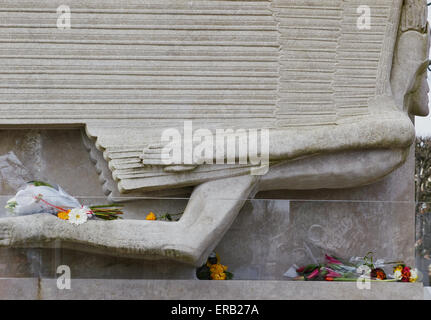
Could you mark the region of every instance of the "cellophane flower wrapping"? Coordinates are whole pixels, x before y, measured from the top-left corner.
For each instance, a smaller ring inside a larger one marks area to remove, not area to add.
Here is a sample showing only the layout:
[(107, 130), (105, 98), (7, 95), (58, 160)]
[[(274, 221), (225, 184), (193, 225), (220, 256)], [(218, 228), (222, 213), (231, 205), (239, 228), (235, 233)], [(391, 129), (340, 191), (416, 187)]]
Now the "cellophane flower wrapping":
[(12, 215), (26, 215), (42, 213), (56, 214), (61, 220), (67, 220), (74, 224), (80, 224), (86, 222), (88, 218), (96, 217), (105, 220), (113, 220), (120, 219), (123, 213), (121, 204), (114, 204), (86, 206), (82, 206), (76, 198), (70, 195), (59, 186), (54, 186), (41, 181), (33, 181), (28, 183), (12, 198), (8, 200), (5, 207)]
[(354, 281), (361, 277), (366, 277), (372, 280), (388, 280), (386, 281), (396, 280), (393, 274), (393, 266), (401, 262), (389, 262), (382, 259), (375, 260), (371, 251), (366, 256), (362, 257), (341, 258), (328, 250), (314, 243), (304, 242), (304, 250), (308, 255), (290, 267), (284, 275), (286, 278), (295, 280), (318, 281)]
[(6, 207), (11, 214), (18, 215), (26, 215), (40, 213), (49, 213), (54, 214), (59, 211), (56, 207), (67, 209), (82, 207), (77, 199), (67, 193), (59, 186), (56, 187), (43, 185), (37, 185), (29, 183), (23, 189), (18, 191), (14, 197), (8, 201)]

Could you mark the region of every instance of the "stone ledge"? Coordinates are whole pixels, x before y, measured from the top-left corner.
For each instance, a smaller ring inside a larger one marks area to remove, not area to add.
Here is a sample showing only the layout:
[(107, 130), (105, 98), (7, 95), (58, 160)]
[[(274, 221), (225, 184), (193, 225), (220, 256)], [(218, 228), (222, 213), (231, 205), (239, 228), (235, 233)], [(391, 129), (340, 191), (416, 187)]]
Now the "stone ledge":
[(149, 280), (97, 279), (71, 279), (71, 290), (58, 290), (56, 284), (56, 279), (45, 279), (28, 278), (24, 279), (0, 279), (0, 299), (44, 299), (48, 300), (61, 299), (73, 300), (78, 299), (132, 299), (161, 300), (165, 299), (192, 300), (296, 300), (322, 299), (326, 300), (333, 299), (340, 300), (344, 299), (353, 300), (424, 300), (424, 289), (421, 283), (412, 284), (400, 283), (372, 283), (370, 290), (358, 290), (355, 283), (345, 282), (302, 282), (280, 281), (211, 281), (211, 282), (195, 280)]
[(40, 298), (40, 282), (38, 278), (0, 278), (0, 300), (32, 300)]

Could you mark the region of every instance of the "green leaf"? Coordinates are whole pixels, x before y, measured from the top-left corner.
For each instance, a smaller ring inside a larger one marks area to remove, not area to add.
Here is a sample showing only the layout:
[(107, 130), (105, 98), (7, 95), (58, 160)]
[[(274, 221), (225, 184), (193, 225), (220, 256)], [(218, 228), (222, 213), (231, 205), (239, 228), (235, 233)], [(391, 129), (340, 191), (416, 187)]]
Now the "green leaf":
[(232, 280), (234, 276), (233, 273), (226, 271), (225, 272), (226, 276), (226, 280)]
[(45, 182), (41, 181), (29, 181), (28, 184), (33, 184), (35, 186), (45, 186), (50, 187), (57, 190), (57, 188)]
[(100, 205), (90, 206), (90, 209), (97, 208), (103, 208), (118, 207), (122, 207), (125, 205), (121, 204), (110, 204), (106, 205)]

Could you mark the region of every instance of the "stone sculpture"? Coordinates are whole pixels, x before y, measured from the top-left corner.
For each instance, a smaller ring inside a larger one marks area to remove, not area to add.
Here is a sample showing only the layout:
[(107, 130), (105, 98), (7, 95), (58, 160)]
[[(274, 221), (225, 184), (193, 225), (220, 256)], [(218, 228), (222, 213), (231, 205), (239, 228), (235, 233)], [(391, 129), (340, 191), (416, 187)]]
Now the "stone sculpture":
[[(72, 29), (57, 31), (54, 21), (39, 21), (36, 13), (23, 28), (12, 29), (2, 57), (3, 100), (0, 105), (0, 125), (17, 127), (38, 126), (57, 127), (84, 126), (88, 137), (86, 143), (104, 181), (103, 187), (110, 198), (119, 201), (128, 195), (149, 195), (167, 190), (194, 187), (183, 217), (177, 222), (126, 220), (109, 222), (91, 221), (76, 228), (46, 214), (0, 219), (0, 246), (49, 247), (53, 240), (61, 239), (66, 247), (117, 255), (154, 259), (166, 257), (199, 266), (231, 225), (246, 199), (263, 190), (292, 189), (346, 188), (370, 184), (386, 176), (404, 163), (415, 135), (410, 115), (428, 115), (426, 70), (428, 65), (429, 35), (426, 0), (313, 1), (293, 0), (253, 1), (162, 1), (146, 3), (99, 0), (91, 9), (84, 1), (71, 4)], [(159, 141), (163, 130), (170, 127), (181, 129), (185, 120), (192, 120), (194, 128), (205, 128), (213, 131), (219, 128), (268, 129), (270, 170), (266, 175), (251, 175), (252, 165), (173, 164), (165, 165), (162, 160), (164, 144)], [(19, 14), (8, 17), (6, 23), (16, 27), (22, 14), (31, 11), (31, 4), (25, 7), (8, 0), (1, 6)], [(360, 5), (370, 8), (371, 26), (359, 29)], [(60, 3), (46, 0), (43, 13), (49, 16)], [(89, 12), (95, 17), (91, 22), (84, 19)], [(96, 45), (99, 51), (94, 51), (90, 45)]]

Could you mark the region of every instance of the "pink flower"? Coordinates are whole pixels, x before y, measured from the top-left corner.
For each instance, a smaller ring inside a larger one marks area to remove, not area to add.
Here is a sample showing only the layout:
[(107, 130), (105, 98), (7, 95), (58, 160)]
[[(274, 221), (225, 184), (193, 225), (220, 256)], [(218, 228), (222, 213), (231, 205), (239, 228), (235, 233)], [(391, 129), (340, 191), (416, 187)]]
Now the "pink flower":
[(307, 279), (311, 280), (312, 279), (316, 277), (319, 273), (319, 268), (316, 268), (308, 277), (307, 275)]
[(333, 278), (339, 278), (343, 276), (341, 274), (334, 271), (330, 269), (326, 268), (327, 272), (328, 270), (328, 275), (327, 273), (326, 277)]
[(341, 262), (334, 258), (326, 254), (325, 253), (325, 257), (328, 262), (332, 264), (342, 264)]

